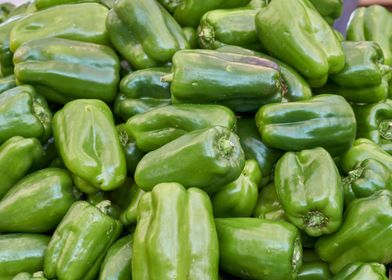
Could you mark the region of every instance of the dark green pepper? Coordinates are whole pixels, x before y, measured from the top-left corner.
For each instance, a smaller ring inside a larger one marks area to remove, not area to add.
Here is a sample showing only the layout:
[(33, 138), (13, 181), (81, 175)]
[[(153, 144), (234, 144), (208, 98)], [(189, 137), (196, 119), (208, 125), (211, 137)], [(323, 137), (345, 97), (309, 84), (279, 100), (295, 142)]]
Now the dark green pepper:
[(34, 2), (37, 9), (40, 10), (46, 9), (50, 7), (61, 5), (69, 4), (73, 4), (89, 2), (97, 2), (99, 3), (101, 1), (93, 0), (37, 0)]
[(66, 167), (73, 173), (75, 185), (84, 192), (89, 193), (97, 192), (101, 189), (107, 191), (117, 188), (124, 182), (127, 172), (125, 158), (110, 109), (105, 103), (99, 100), (89, 99), (78, 99), (68, 103), (59, 111), (55, 115), (53, 121), (53, 132), (57, 148), (63, 160)]
[[(39, 91), (50, 101), (58, 103), (65, 103), (73, 99), (82, 98), (93, 98), (100, 99), (107, 102), (113, 100), (116, 94), (119, 81), (119, 60), (115, 52), (109, 47), (96, 44), (57, 38), (46, 38), (42, 39), (29, 41), (16, 50), (13, 60), (15, 65), (15, 75), (17, 80), (24, 83), (40, 86)], [(48, 88), (51, 90), (44, 90)]]
[(262, 8), (256, 17), (256, 28), (261, 42), (264, 48), (273, 56), (287, 63), (294, 68), (308, 80), (310, 85), (315, 87), (319, 87), (325, 84), (329, 74), (339, 73), (344, 68), (344, 54), (340, 42), (335, 35), (332, 29), (308, 0), (286, 1), (288, 0), (273, 0), (264, 8)]
[(343, 11), (343, 0), (310, 0), (314, 6), (321, 15), (328, 23), (332, 25), (334, 21), (340, 17)]
[(166, 82), (161, 81), (161, 77), (170, 73), (171, 72), (170, 68), (150, 68), (148, 69), (138, 70), (127, 75), (122, 79), (119, 86), (120, 92), (115, 99), (114, 110), (115, 115), (125, 121), (126, 121), (131, 117), (137, 114), (146, 112), (158, 107), (169, 105), (171, 101), (170, 84)]
[[(139, 204), (140, 200), (145, 192), (141, 189), (134, 183), (128, 187), (127, 193), (128, 197), (128, 198), (124, 204), (119, 203), (120, 207), (122, 207), (122, 210), (119, 217), (120, 220), (123, 225), (131, 225), (136, 224), (137, 216), (137, 208)], [(110, 196), (113, 201), (118, 202), (118, 197), (120, 197), (116, 194), (117, 190), (114, 190), (112, 194)]]
[(218, 280), (218, 269), (219, 255), (218, 240), (210, 200), (207, 194), (198, 188), (185, 189), (182, 185), (175, 183), (163, 183), (155, 186), (153, 190), (143, 195), (138, 207), (137, 224), (134, 236), (132, 266), (132, 279), (152, 280), (157, 279), (175, 279), (179, 280), (194, 279), (205, 279)]
[(16, 87), (16, 82), (15, 77), (14, 75), (10, 75), (2, 78), (0, 78), (0, 94), (5, 91), (10, 89)]
[(311, 263), (304, 263), (299, 271), (297, 278), (297, 280), (329, 280), (333, 277), (332, 276), (331, 272), (329, 271), (328, 264), (324, 262), (313, 262)]
[(198, 104), (177, 104), (175, 105), (170, 105), (154, 109), (148, 112), (136, 115), (132, 117), (126, 122), (125, 127), (128, 134), (134, 138), (139, 149), (146, 152), (155, 150), (166, 144), (191, 131), (217, 126), (225, 127), (231, 131), (235, 130), (236, 122), (236, 117), (232, 111), (226, 107), (218, 105)]
[(299, 232), (293, 225), (283, 221), (271, 221), (254, 218), (220, 218), (215, 220), (219, 242), (219, 256), (220, 268), (231, 274), (248, 279), (267, 280), (295, 279), (302, 263), (302, 250)]
[(269, 104), (260, 108), (255, 117), (257, 126), (261, 136), (262, 141), (267, 145), (274, 148), (290, 151), (296, 151), (318, 147), (323, 147), (334, 156), (340, 155), (349, 149), (355, 140), (356, 132), (356, 122), (354, 113), (349, 103), (342, 96), (324, 94), (314, 97), (307, 101), (300, 101), (288, 103), (274, 104)]
[(272, 183), (262, 188), (259, 194), (257, 203), (253, 211), (253, 216), (262, 219), (271, 220), (275, 221), (282, 220), (289, 221), (286, 215), (282, 205), (279, 200), (277, 195), (276, 190), (274, 183)]
[(256, 160), (246, 160), (244, 168), (240, 176), (234, 181), (226, 185), (212, 195), (211, 199), (214, 215), (214, 217), (247, 217), (251, 216), (252, 212), (256, 205), (258, 197), (258, 186), (260, 185), (262, 176), (261, 171)]
[(188, 44), (191, 50), (192, 49), (196, 49), (198, 46), (198, 44), (196, 30), (192, 27), (185, 27), (181, 29), (183, 29), (184, 35)]
[(108, 209), (110, 206), (110, 201), (103, 201), (96, 206), (94, 206), (84, 201), (79, 201), (74, 203), (56, 229), (45, 253), (44, 266), (45, 276), (50, 279), (55, 278), (62, 279), (85, 280), (96, 279), (101, 264), (107, 251), (116, 240), (122, 231), (121, 223), (117, 220), (107, 215)]
[(10, 12), (15, 8), (15, 5), (12, 3), (8, 2), (4, 2), (0, 4), (0, 22), (3, 22), (7, 20)]
[(330, 279), (333, 280), (388, 280), (386, 274), (386, 270), (384, 265), (377, 263), (368, 263), (356, 262), (346, 266), (343, 270)]
[(135, 173), (135, 180), (138, 186), (146, 191), (151, 190), (156, 184), (166, 182), (177, 182), (183, 185), (187, 188), (192, 187), (198, 187), (210, 193), (218, 190), (227, 183), (231, 182), (239, 177), (244, 167), (245, 163), (244, 155), (237, 135), (226, 128), (219, 126), (190, 132), (155, 150), (145, 155), (137, 166)]
[(378, 262), (386, 264), (392, 262), (392, 252), (387, 244), (391, 244), (392, 240), (392, 227), (390, 226), (392, 222), (392, 192), (385, 190), (375, 192), (372, 196), (358, 199), (350, 203), (345, 212), (345, 218), (341, 227), (333, 234), (321, 237), (316, 244), (316, 251), (321, 259), (329, 263), (331, 272), (335, 274), (341, 270), (347, 265), (356, 261), (371, 262)]
[(228, 107), (238, 112), (256, 111), (261, 105), (274, 102), (280, 102), (282, 98), (283, 86), (283, 81), (280, 72), (280, 68), (275, 62), (254, 56), (222, 52), (211, 50), (187, 50), (177, 52), (173, 58), (173, 74), (163, 77), (163, 81), (171, 82), (172, 103), (217, 103)]
[(44, 277), (44, 274), (41, 270), (40, 272), (36, 272), (32, 274), (27, 272), (23, 272), (16, 275), (12, 280), (46, 280), (48, 279)]

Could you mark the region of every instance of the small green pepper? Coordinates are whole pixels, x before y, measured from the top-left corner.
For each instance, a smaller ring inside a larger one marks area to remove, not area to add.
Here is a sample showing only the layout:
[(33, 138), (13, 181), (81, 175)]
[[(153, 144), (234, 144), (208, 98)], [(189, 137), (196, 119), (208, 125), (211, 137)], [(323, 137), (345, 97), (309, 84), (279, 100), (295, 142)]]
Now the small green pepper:
[(259, 194), (257, 203), (253, 211), (253, 216), (262, 219), (277, 221), (281, 220), (288, 221), (288, 219), (286, 215), (282, 205), (279, 200), (277, 195), (276, 190), (274, 183), (272, 183), (262, 188)]
[(297, 280), (331, 280), (332, 275), (330, 271), (329, 272), (328, 264), (324, 262), (313, 262), (311, 263), (304, 263), (299, 271), (297, 278)]
[(343, 0), (310, 0), (314, 6), (322, 16), (328, 23), (332, 25), (335, 19), (338, 19), (341, 15), (343, 11)]
[(333, 280), (388, 280), (386, 274), (386, 270), (384, 265), (377, 263), (368, 263), (356, 262), (348, 265), (340, 272), (330, 279)]

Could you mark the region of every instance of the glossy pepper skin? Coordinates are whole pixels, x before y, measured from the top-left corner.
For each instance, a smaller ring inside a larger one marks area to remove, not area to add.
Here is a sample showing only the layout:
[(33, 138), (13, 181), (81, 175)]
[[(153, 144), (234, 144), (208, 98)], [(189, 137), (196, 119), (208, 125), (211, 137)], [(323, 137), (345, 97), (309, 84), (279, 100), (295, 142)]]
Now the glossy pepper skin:
[[(325, 84), (329, 74), (337, 73), (343, 69), (344, 65), (344, 55), (342, 47), (339, 41), (328, 24), (308, 0), (291, 1), (281, 0), (273, 0), (266, 7), (260, 10), (256, 17), (256, 27), (260, 41), (265, 49), (273, 56), (285, 62), (294, 68), (307, 79), (311, 86), (315, 87), (319, 87)], [(279, 34), (286, 36), (276, 36)], [(279, 18), (278, 22), (275, 18)]]
[(44, 89), (40, 89), (47, 99), (56, 103), (65, 103), (73, 99), (82, 98), (93, 98), (100, 99), (107, 102), (113, 100), (116, 94), (119, 81), (119, 60), (115, 52), (110, 48), (106, 46), (96, 44), (58, 38), (45, 38), (27, 42), (15, 51), (13, 60), (15, 65), (15, 75), (18, 81), (39, 86)]
[(48, 279), (44, 277), (44, 274), (41, 270), (40, 272), (30, 273), (26, 272), (18, 273), (16, 276), (11, 279), (13, 280), (46, 280)]
[(77, 191), (74, 190), (71, 175), (65, 170), (54, 168), (47, 168), (32, 173), (22, 179), (15, 184), (0, 201), (0, 232), (11, 232), (44, 233), (55, 228), (71, 206), (80, 196)]
[(283, 220), (288, 222), (288, 219), (286, 215), (282, 205), (277, 195), (276, 190), (274, 183), (270, 183), (270, 184), (262, 188), (259, 194), (257, 203), (253, 211), (253, 216), (257, 218), (275, 221)]
[(68, 280), (85, 279), (83, 280), (95, 279), (99, 271), (102, 262), (107, 251), (119, 236), (122, 230), (121, 222), (107, 215), (108, 208), (110, 207), (110, 202), (106, 200), (101, 202), (96, 206), (92, 205), (85, 201), (79, 201), (74, 203), (56, 229), (45, 253), (44, 266), (45, 276), (50, 279), (55, 278)]
[(190, 132), (157, 149), (145, 155), (136, 167), (135, 176), (135, 181), (140, 188), (146, 191), (150, 191), (156, 184), (166, 182), (177, 182), (183, 185), (187, 188), (192, 187), (200, 188), (210, 193), (218, 190), (226, 184), (238, 178), (244, 168), (245, 162), (244, 154), (240, 145), (239, 137), (225, 127), (214, 127)]
[(256, 205), (258, 197), (258, 188), (261, 182), (262, 174), (257, 162), (254, 160), (246, 160), (244, 168), (240, 176), (234, 181), (226, 185), (220, 190), (216, 192), (211, 196), (211, 200), (214, 214), (214, 217), (218, 218), (231, 217), (250, 217)]
[(169, 105), (171, 101), (170, 84), (161, 80), (161, 77), (171, 73), (170, 68), (165, 68), (152, 68), (134, 71), (125, 76), (120, 82), (119, 89), (120, 91), (115, 100), (114, 107), (114, 111), (115, 115), (125, 121), (126, 121), (131, 117), (138, 114), (146, 112), (158, 107)]
[(322, 16), (329, 24), (333, 24), (334, 20), (338, 19), (341, 15), (343, 10), (343, 0), (310, 0), (310, 1)]
[(18, 136), (14, 136), (9, 139), (0, 146), (0, 179), (0, 199), (11, 189), (14, 184), (30, 171), (38, 167), (44, 157), (44, 150), (40, 142), (35, 138), (25, 138)]
[(112, 44), (115, 48), (131, 65), (137, 69), (143, 69), (161, 65), (169, 62), (176, 51), (189, 48), (189, 46), (182, 29), (170, 14), (155, 0), (121, 0), (115, 2), (114, 7), (109, 13), (106, 24)]
[(2, 78), (0, 78), (0, 94), (5, 91), (12, 88), (16, 87), (16, 82), (15, 77), (14, 75), (10, 75)]
[(176, 279), (180, 280), (193, 279), (218, 279), (219, 248), (210, 199), (205, 192), (197, 188), (185, 189), (182, 185), (175, 183), (164, 183), (156, 185), (152, 191), (144, 194), (139, 204), (137, 216), (138, 220), (134, 236), (132, 266), (132, 280), (167, 279)]
[(384, 265), (377, 263), (368, 263), (356, 262), (346, 266), (344, 269), (333, 277), (332, 276), (332, 280), (384, 280), (388, 280), (386, 274), (386, 270)]
[(101, 190), (108, 191), (119, 187), (124, 181), (127, 173), (125, 158), (115, 126), (112, 114), (108, 106), (103, 102), (99, 100), (79, 99), (68, 103), (59, 111), (55, 114), (53, 122), (53, 132), (57, 148), (65, 165), (73, 174), (78, 179), (74, 184), (85, 193), (93, 193)]
[(239, 118), (237, 121), (237, 133), (240, 139), (241, 146), (243, 149), (246, 159), (253, 159), (257, 161), (259, 165), (260, 169), (262, 173), (262, 180), (261, 185), (266, 185), (270, 180), (271, 175), (273, 171), (274, 166), (279, 159), (283, 154), (281, 151), (273, 149), (268, 147), (262, 142), (253, 118)]
[(343, 193), (342, 184), (339, 172), (333, 160), (327, 151), (322, 148), (316, 148), (309, 150), (304, 150), (300, 152), (288, 152), (278, 161), (275, 171), (275, 185), (277, 195), (285, 211), (286, 215), (291, 222), (299, 228), (304, 230), (309, 236), (320, 236), (323, 234), (330, 234), (336, 231), (341, 224), (343, 211)]
[(331, 272), (335, 274), (341, 270), (347, 265), (356, 261), (369, 262), (377, 262), (386, 264), (392, 261), (392, 252), (388, 246), (380, 246), (380, 244), (390, 244), (392, 237), (391, 229), (390, 225), (392, 221), (392, 192), (385, 190), (381, 190), (368, 197), (355, 200), (349, 204), (345, 211), (345, 218), (344, 222), (338, 231), (330, 235), (321, 237), (316, 243), (316, 251), (321, 259), (329, 263)]
[(220, 268), (233, 275), (250, 279), (264, 280), (296, 279), (297, 274), (302, 262), (302, 248), (298, 229), (293, 225), (283, 221), (279, 222), (253, 218), (216, 218), (215, 222), (218, 234), (219, 246)]
[[(123, 205), (122, 211), (120, 214), (119, 218), (122, 224), (127, 226), (136, 224), (137, 218), (137, 210), (139, 203), (145, 192), (134, 183), (130, 186), (129, 193), (129, 198), (126, 205)], [(122, 206), (121, 203), (120, 206)]]
[(348, 172), (348, 176), (342, 180), (344, 192), (344, 199), (346, 206), (352, 201), (358, 198), (371, 196), (375, 192), (379, 190), (386, 189), (392, 190), (392, 175), (389, 169), (382, 163), (376, 160), (372, 159), (365, 159), (364, 161), (360, 162), (356, 165), (354, 169)]
[(227, 106), (237, 112), (241, 112), (256, 111), (261, 105), (281, 101), (283, 81), (280, 72), (280, 68), (275, 62), (254, 56), (222, 52), (211, 50), (184, 50), (176, 53), (173, 58), (173, 74), (162, 78), (165, 81), (171, 82), (172, 103), (216, 103)]
[(166, 144), (191, 131), (217, 126), (221, 126), (233, 131), (236, 125), (236, 117), (234, 113), (226, 107), (220, 105), (198, 104), (178, 104), (174, 105), (170, 105), (154, 109), (148, 112), (136, 115), (132, 117), (125, 123), (126, 132), (134, 138), (139, 149), (146, 152), (155, 150)]
[(299, 271), (297, 278), (297, 280), (329, 280), (333, 277), (332, 276), (331, 272), (329, 271), (328, 264), (324, 262), (313, 262), (311, 263), (304, 263)]
[(311, 98), (310, 100), (276, 104), (269, 104), (260, 108), (255, 117), (256, 123), (262, 140), (267, 146), (288, 151), (296, 151), (318, 147), (323, 147), (333, 156), (340, 155), (349, 149), (355, 140), (356, 132), (356, 122), (354, 113), (349, 103), (343, 97), (335, 95), (324, 94)]
[(0, 279), (9, 280), (19, 273), (22, 272), (28, 272), (32, 273), (43, 269), (44, 254), (50, 240), (50, 237), (45, 235), (38, 234), (14, 233), (12, 234), (0, 234)]
[(193, 27), (183, 27), (182, 30), (183, 30), (186, 41), (187, 41), (190, 48), (190, 49), (194, 49), (198, 48), (197, 36), (196, 31)]
[(108, 11), (106, 7), (97, 3), (83, 3), (81, 4), (73, 4), (57, 6), (41, 11), (35, 12), (17, 23), (12, 29), (10, 35), (10, 48), (13, 53), (17, 48), (26, 42), (31, 40), (51, 37), (55, 37), (93, 43), (109, 45), (108, 32), (105, 27), (105, 22)]
[(130, 234), (116, 241), (109, 249), (102, 263), (98, 279), (101, 280), (127, 280), (132, 279), (132, 263), (133, 249), (132, 251), (133, 243), (133, 236), (134, 235)]
[(199, 45), (203, 48), (208, 49), (216, 49), (225, 45), (230, 45), (241, 46), (248, 49), (253, 49), (257, 50), (261, 49), (261, 45), (260, 45), (256, 30), (255, 19), (259, 9), (256, 9), (248, 7), (243, 7), (241, 8), (213, 10), (208, 12), (201, 18), (199, 27), (198, 27), (197, 32)]
[(31, 137), (39, 138), (43, 142), (47, 140), (51, 134), (51, 130), (52, 114), (48, 107), (46, 100), (41, 95), (37, 94), (33, 87), (26, 85), (10, 89), (0, 94), (0, 114), (2, 117), (0, 120), (0, 143), (4, 143), (8, 139), (14, 136)]

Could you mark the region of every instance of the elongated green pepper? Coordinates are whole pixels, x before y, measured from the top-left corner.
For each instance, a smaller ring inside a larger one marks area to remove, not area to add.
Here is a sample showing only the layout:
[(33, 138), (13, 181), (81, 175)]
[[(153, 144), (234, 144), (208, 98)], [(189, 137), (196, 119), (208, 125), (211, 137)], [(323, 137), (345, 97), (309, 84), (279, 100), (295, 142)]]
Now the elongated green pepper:
[(116, 94), (119, 80), (119, 60), (115, 52), (110, 47), (89, 43), (57, 38), (45, 38), (27, 42), (15, 51), (13, 60), (15, 65), (15, 75), (18, 81), (29, 84), (36, 85), (41, 87), (40, 91), (48, 100), (58, 103), (65, 103), (73, 99), (82, 98), (93, 98), (100, 99), (107, 102), (113, 100)]
[(101, 189), (106, 191), (114, 189), (119, 186), (124, 182), (126, 175), (126, 165), (125, 158), (115, 126), (112, 114), (108, 106), (100, 100), (94, 100), (80, 99), (68, 103), (59, 111), (55, 114), (53, 122), (53, 132), (57, 148), (63, 160), (65, 165), (77, 178), (75, 185), (84, 192), (89, 193), (94, 193)]
[(333, 277), (332, 280), (384, 280), (388, 280), (386, 276), (386, 270), (384, 265), (377, 263), (366, 263), (356, 262), (346, 266), (344, 269)]
[(136, 167), (135, 176), (135, 180), (138, 186), (146, 191), (151, 190), (156, 184), (166, 182), (177, 182), (183, 185), (187, 188), (192, 187), (197, 187), (209, 192), (217, 191), (223, 186), (239, 177), (244, 167), (245, 161), (243, 152), (238, 137), (226, 128), (218, 126), (201, 130), (197, 130), (186, 134), (167, 144), (145, 155)]
[(148, 112), (136, 115), (132, 117), (126, 122), (125, 127), (127, 131), (136, 141), (137, 146), (140, 150), (148, 152), (154, 150), (191, 131), (217, 126), (221, 126), (233, 131), (236, 125), (236, 118), (233, 112), (229, 109), (223, 106), (218, 105), (190, 104), (177, 104), (154, 109)]
[(145, 193), (139, 204), (138, 211), (138, 221), (134, 236), (132, 266), (132, 279), (136, 280), (163, 279), (176, 279), (180, 280), (193, 279), (205, 279), (218, 280), (219, 247), (217, 235), (213, 217), (211, 203), (207, 194), (198, 188), (191, 188), (187, 190), (181, 185), (176, 183), (157, 184), (151, 192)]
[(100, 266), (104, 258), (107, 251), (119, 236), (122, 230), (121, 222), (107, 215), (107, 211), (110, 206), (110, 201), (104, 201), (95, 206), (83, 201), (79, 201), (74, 203), (56, 229), (45, 253), (44, 266), (45, 276), (50, 279), (55, 278), (67, 280), (84, 280), (95, 279), (99, 271)]
[(171, 82), (172, 103), (217, 103), (228, 107), (238, 112), (256, 111), (261, 105), (274, 102), (280, 102), (282, 98), (283, 82), (280, 72), (280, 68), (275, 62), (254, 56), (208, 50), (187, 50), (177, 52), (173, 58), (173, 74), (162, 78), (165, 81)]
[(277, 195), (276, 190), (274, 183), (272, 183), (262, 188), (259, 194), (257, 203), (253, 211), (253, 216), (262, 219), (271, 220), (275, 221), (282, 220), (288, 221), (288, 219), (283, 208), (282, 204), (281, 204)]
[(343, 9), (343, 0), (310, 0), (314, 6), (317, 10), (329, 24), (333, 23), (335, 19), (337, 19), (341, 16)]

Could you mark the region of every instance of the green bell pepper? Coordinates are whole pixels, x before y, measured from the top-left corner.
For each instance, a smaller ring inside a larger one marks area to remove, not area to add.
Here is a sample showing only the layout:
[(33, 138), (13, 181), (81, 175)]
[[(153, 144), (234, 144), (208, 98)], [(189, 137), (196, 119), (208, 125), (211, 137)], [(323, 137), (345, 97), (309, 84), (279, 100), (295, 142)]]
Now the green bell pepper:
[(210, 11), (203, 15), (200, 21), (200, 24), (197, 30), (198, 40), (200, 46), (205, 49), (216, 49), (225, 45), (232, 45), (241, 46), (245, 48), (259, 50), (262, 48), (259, 41), (256, 31), (255, 18), (259, 10), (248, 7), (242, 7), (242, 8), (214, 10)]
[(43, 142), (47, 140), (51, 134), (51, 130), (52, 114), (49, 109), (46, 100), (41, 95), (37, 94), (33, 87), (25, 85), (26, 86), (19, 86), (8, 90), (0, 94), (0, 115), (2, 116), (0, 120), (0, 143), (4, 143), (8, 139), (14, 136), (31, 137), (39, 138)]
[(256, 205), (258, 198), (258, 186), (260, 185), (262, 176), (261, 171), (256, 160), (246, 160), (244, 168), (240, 176), (234, 181), (226, 185), (212, 195), (211, 199), (214, 215), (214, 217), (247, 217), (251, 216), (252, 212)]
[(44, 274), (41, 270), (40, 272), (36, 272), (32, 274), (27, 272), (23, 272), (16, 275), (12, 280), (46, 280), (48, 279), (44, 277)]
[(195, 29), (192, 27), (184, 27), (182, 29), (184, 33), (185, 38), (188, 43), (190, 49), (194, 49), (198, 48), (197, 34)]
[(345, 218), (343, 223), (339, 230), (332, 234), (318, 239), (315, 249), (321, 259), (329, 263), (331, 272), (335, 274), (342, 270), (345, 266), (356, 261), (369, 262), (377, 262), (387, 264), (392, 261), (392, 252), (387, 244), (391, 244), (392, 240), (392, 227), (390, 226), (392, 222), (392, 192), (387, 190), (383, 190), (375, 193), (371, 196), (364, 198), (357, 199), (350, 203), (345, 211)]
[(0, 232), (19, 232), (44, 233), (55, 228), (59, 223), (73, 203), (81, 196), (73, 187), (72, 177), (67, 171), (55, 168), (47, 168), (32, 173), (22, 179), (10, 189), (0, 202)]
[(297, 280), (331, 280), (332, 276), (331, 272), (329, 271), (328, 264), (323, 262), (315, 262), (311, 263), (304, 263), (298, 273)]
[(239, 118), (237, 121), (237, 133), (240, 139), (241, 146), (245, 154), (245, 159), (253, 159), (257, 161), (263, 176), (262, 180), (261, 185), (266, 185), (270, 180), (273, 170), (275, 164), (282, 155), (282, 152), (268, 147), (261, 141), (260, 136), (258, 132), (253, 118)]
[(55, 37), (99, 44), (109, 45), (109, 41), (108, 32), (105, 26), (105, 22), (108, 11), (108, 9), (102, 5), (95, 3), (82, 3), (80, 4), (73, 4), (56, 6), (45, 10), (36, 12), (19, 21), (12, 29), (10, 35), (10, 48), (12, 52), (15, 52), (19, 46), (28, 41), (35, 39), (39, 39), (51, 37)]
[(132, 72), (124, 77), (121, 81), (119, 87), (120, 92), (115, 99), (114, 110), (115, 115), (125, 121), (127, 121), (132, 116), (152, 110), (154, 108), (170, 105), (171, 101), (170, 84), (166, 82), (161, 81), (161, 77), (170, 73), (171, 72), (170, 68), (149, 68)]
[(175, 183), (163, 183), (155, 186), (153, 190), (143, 195), (138, 207), (136, 230), (134, 234), (132, 266), (132, 279), (152, 280), (157, 279), (175, 279), (179, 280), (194, 279), (205, 279), (218, 280), (218, 269), (219, 255), (218, 240), (213, 217), (211, 203), (207, 194), (198, 188), (185, 189), (182, 185)]
[(136, 168), (135, 175), (135, 181), (140, 188), (146, 191), (150, 191), (156, 184), (167, 182), (177, 182), (183, 185), (187, 188), (192, 187), (200, 188), (210, 193), (218, 190), (228, 183), (238, 178), (243, 170), (245, 163), (244, 154), (239, 141), (238, 136), (226, 128), (219, 126), (190, 132), (155, 150), (146, 154), (139, 163)]
[(0, 94), (12, 88), (16, 87), (16, 82), (15, 77), (14, 75), (10, 75), (2, 78), (0, 78)]
[(281, 220), (288, 221), (288, 219), (282, 206), (279, 200), (277, 195), (276, 190), (274, 183), (272, 183), (262, 188), (259, 194), (257, 203), (253, 211), (253, 216), (257, 218), (269, 220), (277, 221)]
[(0, 199), (10, 190), (13, 185), (31, 170), (37, 167), (44, 157), (44, 150), (39, 141), (35, 138), (25, 138), (18, 136), (14, 136), (9, 139), (0, 146)]
[(98, 280), (127, 280), (132, 279), (131, 274), (132, 276), (132, 258), (133, 254), (132, 249), (133, 236), (134, 235), (130, 234), (116, 241), (109, 249), (102, 263), (99, 275)]
[(329, 74), (339, 73), (343, 68), (345, 63), (343, 50), (339, 40), (335, 35), (332, 29), (308, 0), (286, 1), (288, 0), (273, 0), (266, 7), (261, 9), (256, 17), (256, 28), (262, 45), (271, 55), (287, 63), (294, 68), (308, 80), (310, 85), (314, 87), (319, 87), (325, 84)]
[(131, 65), (137, 69), (148, 68), (161, 65), (171, 61), (172, 57), (176, 51), (189, 48), (189, 46), (183, 31), (179, 25), (169, 13), (155, 0), (119, 0), (114, 3), (113, 9), (109, 12), (106, 23), (111, 42), (115, 48)]
[(166, 144), (191, 131), (217, 126), (221, 126), (233, 131), (236, 125), (236, 117), (234, 113), (226, 107), (218, 105), (198, 104), (175, 104), (157, 108), (147, 112), (133, 116), (126, 122), (125, 127), (128, 134), (134, 138), (139, 149), (146, 152), (155, 150)]
[(78, 279), (82, 280), (96, 279), (101, 264), (107, 251), (116, 240), (122, 231), (122, 226), (119, 221), (107, 215), (110, 201), (101, 201), (97, 206), (92, 205), (85, 201), (79, 201), (74, 203), (56, 229), (45, 253), (44, 266), (45, 276), (50, 279), (55, 278), (67, 280), (70, 279)]
[(93, 0), (35, 0), (35, 5), (38, 10), (41, 10), (49, 8), (55, 6), (69, 4), (73, 4), (89, 2), (97, 2), (99, 3), (101, 1)]
[(255, 117), (256, 123), (263, 142), (268, 146), (279, 149), (290, 151), (297, 151), (319, 147), (325, 148), (333, 157), (341, 154), (348, 150), (354, 142), (356, 134), (356, 122), (354, 113), (350, 105), (343, 97), (335, 95), (324, 94), (311, 98), (310, 100), (276, 104), (269, 104), (260, 108)]
[(215, 222), (218, 234), (219, 244), (219, 256), (220, 268), (231, 274), (248, 279), (267, 280), (295, 279), (302, 263), (302, 250), (299, 232), (293, 225), (283, 221), (271, 221), (254, 218), (216, 218)]
[(334, 21), (335, 20), (339, 18), (342, 14), (343, 10), (343, 0), (310, 0), (314, 6), (321, 15), (328, 23), (332, 25)]
[(282, 98), (283, 86), (283, 81), (280, 72), (280, 68), (275, 62), (254, 56), (208, 50), (184, 50), (176, 53), (173, 58), (173, 74), (162, 77), (163, 81), (171, 82), (172, 103), (217, 103), (228, 107), (238, 112), (256, 111), (261, 105), (274, 102), (280, 102)]
[(337, 168), (332, 158), (326, 150), (322, 148), (316, 148), (309, 150), (305, 150), (296, 153), (292, 152), (288, 152), (278, 161), (275, 171), (275, 186), (277, 195), (289, 220), (299, 228), (304, 230), (309, 236), (318, 236), (335, 232), (340, 226), (342, 221), (343, 207), (343, 192), (341, 179)]
[(45, 38), (43, 39), (29, 41), (16, 50), (13, 60), (15, 65), (15, 75), (17, 80), (24, 83), (40, 86), (39, 91), (50, 101), (57, 103), (65, 103), (73, 99), (82, 98), (93, 98), (100, 99), (107, 102), (113, 100), (116, 94), (119, 81), (119, 60), (115, 52), (107, 46), (58, 38)]
[(12, 3), (8, 2), (4, 2), (0, 4), (0, 22), (3, 22), (7, 20), (10, 12), (15, 8), (15, 5)]
[(346, 266), (343, 270), (333, 277), (332, 280), (387, 280), (389, 279), (386, 276), (386, 270), (384, 265), (377, 263), (366, 263), (356, 262)]
[(50, 240), (49, 236), (38, 234), (12, 233), (14, 234), (0, 234), (0, 280), (11, 280), (16, 275), (21, 272), (29, 272), (33, 273), (37, 271), (42, 270), (44, 261), (44, 254)]
[(83, 99), (79, 99), (68, 103), (59, 111), (55, 115), (53, 121), (53, 132), (57, 148), (63, 160), (65, 165), (74, 175), (78, 180), (74, 181), (75, 185), (84, 192), (89, 193), (94, 193), (101, 189), (105, 191), (111, 190), (120, 186), (125, 180), (127, 171), (125, 158), (110, 109), (105, 103), (99, 100)]

